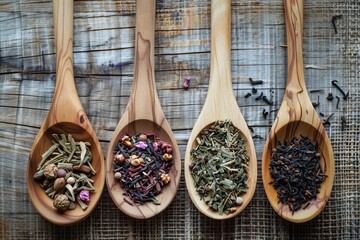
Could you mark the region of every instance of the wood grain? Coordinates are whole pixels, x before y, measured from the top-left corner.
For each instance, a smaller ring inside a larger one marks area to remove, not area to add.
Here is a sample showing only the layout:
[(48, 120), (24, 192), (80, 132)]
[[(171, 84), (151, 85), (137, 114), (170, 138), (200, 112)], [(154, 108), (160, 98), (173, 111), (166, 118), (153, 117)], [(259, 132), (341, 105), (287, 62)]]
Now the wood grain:
[[(334, 185), (329, 201), (321, 214), (309, 222), (295, 225), (281, 219), (273, 210), (267, 199), (260, 176), (252, 201), (241, 214), (234, 218), (220, 222), (204, 216), (193, 204), (188, 196), (183, 173), (180, 178), (179, 189), (174, 200), (165, 211), (148, 220), (140, 221), (130, 218), (117, 209), (105, 187), (99, 205), (86, 220), (72, 226), (62, 227), (51, 224), (38, 214), (28, 196), (24, 171), (32, 144), (50, 108), (54, 94), (56, 64), (52, 0), (2, 0), (0, 4), (0, 206), (0, 239), (7, 239), (144, 239), (260, 239), (289, 239), (293, 238), (310, 239), (322, 238), (335, 239), (357, 239), (360, 219), (357, 200), (359, 196), (359, 131), (360, 93), (358, 44), (360, 20), (358, 12), (358, 0), (326, 1), (322, 0), (304, 1), (303, 46), (304, 72), (307, 90), (323, 89), (325, 92), (309, 93), (311, 101), (316, 102), (319, 95), (321, 104), (315, 110), (326, 115), (322, 119), (334, 114), (326, 128), (332, 143), (336, 162), (336, 173)], [(83, 107), (100, 141), (102, 150), (106, 151), (115, 129), (127, 106), (133, 83), (136, 10), (136, 0), (76, 0), (74, 4), (74, 14), (73, 59), (75, 84)], [(155, 84), (161, 105), (178, 143), (182, 164), (188, 138), (206, 99), (210, 74), (210, 43), (211, 9), (209, 0), (157, 0), (156, 12), (154, 55)], [(283, 0), (249, 0), (237, 1), (233, 0), (231, 14), (231, 71), (233, 92), (246, 122), (253, 128), (253, 139), (258, 160), (258, 176), (261, 175), (261, 158), (266, 137), (282, 102), (287, 76), (287, 49)], [(336, 109), (336, 98), (332, 101), (325, 100), (328, 92), (341, 96), (330, 82), (336, 78), (345, 89), (350, 91), (349, 101), (342, 100)], [(248, 98), (243, 97), (252, 89), (249, 78), (264, 80), (264, 84), (255, 86), (259, 91)], [(273, 107), (254, 99), (262, 92), (274, 101)], [(189, 89), (185, 91), (182, 87), (183, 81), (188, 75), (192, 78)], [(336, 20), (338, 35), (333, 29), (331, 17), (339, 14), (343, 17)], [(341, 116), (346, 116), (348, 127), (341, 131)], [(324, 69), (306, 68), (307, 65), (326, 66)], [(270, 112), (266, 119), (262, 115), (263, 109)]]
[[(195, 206), (205, 215), (214, 219), (227, 219), (235, 216), (241, 212), (250, 202), (255, 191), (257, 178), (257, 165), (255, 149), (253, 143), (248, 127), (240, 111), (233, 93), (230, 64), (231, 60), (230, 48), (231, 36), (231, 0), (213, 0), (211, 3), (211, 60), (209, 88), (205, 102), (201, 112), (189, 138), (186, 150), (184, 167), (186, 184), (189, 195)], [(189, 169), (192, 160), (190, 155), (191, 151), (196, 145), (196, 138), (204, 128), (217, 121), (229, 119), (238, 130), (246, 145), (246, 150), (249, 157), (248, 174), (248, 190), (242, 197), (244, 202), (233, 214), (225, 215), (211, 210), (207, 204), (201, 199), (194, 186), (194, 180)]]
[[(73, 0), (54, 0), (54, 20), (56, 51), (56, 83), (54, 97), (49, 112), (34, 141), (29, 157), (27, 172), (27, 186), (29, 196), (34, 206), (41, 215), (50, 222), (61, 225), (68, 225), (76, 223), (83, 220), (90, 215), (96, 206), (101, 196), (104, 184), (105, 169), (101, 147), (99, 142), (82, 107), (76, 91), (73, 74), (72, 46), (73, 26)], [(52, 144), (52, 133), (60, 133), (71, 134), (78, 141), (86, 141), (91, 143), (91, 152), (93, 157), (92, 164), (97, 173), (93, 179), (95, 181), (94, 186), (96, 190), (94, 194), (91, 194), (91, 200), (86, 211), (82, 210), (78, 205), (74, 210), (63, 213), (56, 210), (52, 204), (54, 199), (50, 199), (41, 187), (33, 178), (33, 176), (42, 157), (41, 156)]]
[[(136, 21), (135, 56), (134, 77), (132, 90), (127, 107), (116, 128), (110, 142), (107, 153), (106, 164), (106, 181), (109, 193), (114, 202), (121, 211), (134, 218), (141, 219), (151, 218), (164, 210), (171, 203), (175, 196), (177, 191), (181, 172), (181, 160), (179, 150), (175, 138), (162, 110), (157, 94), (155, 84), (154, 61), (154, 45), (156, 0), (138, 0), (136, 6)], [(142, 205), (135, 204), (131, 205), (124, 200), (124, 195), (125, 191), (114, 177), (113, 163), (114, 159), (113, 149), (118, 143), (121, 137), (126, 133), (133, 135), (140, 133), (150, 133), (156, 133), (158, 138), (171, 144), (173, 148), (173, 159), (174, 163), (169, 173), (171, 180), (162, 190), (162, 193), (156, 197), (161, 204), (157, 206), (151, 202), (147, 202)]]
[[(308, 221), (315, 217), (321, 212), (329, 198), (332, 189), (334, 178), (334, 157), (331, 143), (324, 127), (313, 106), (306, 89), (304, 75), (304, 70), (302, 53), (303, 23), (303, 0), (285, 0), (285, 10), (288, 51), (288, 80), (283, 100), (264, 147), (262, 167), (262, 174), (264, 187), (268, 198), (274, 210), (282, 217), (287, 220), (300, 223)], [(293, 214), (288, 206), (279, 202), (277, 195), (277, 191), (268, 183), (272, 180), (269, 170), (272, 151), (276, 146), (278, 141), (283, 142), (295, 137), (305, 136), (309, 137), (311, 141), (317, 141), (321, 157), (320, 162), (324, 174), (328, 176), (322, 184), (316, 199), (312, 200), (308, 208), (299, 210)]]

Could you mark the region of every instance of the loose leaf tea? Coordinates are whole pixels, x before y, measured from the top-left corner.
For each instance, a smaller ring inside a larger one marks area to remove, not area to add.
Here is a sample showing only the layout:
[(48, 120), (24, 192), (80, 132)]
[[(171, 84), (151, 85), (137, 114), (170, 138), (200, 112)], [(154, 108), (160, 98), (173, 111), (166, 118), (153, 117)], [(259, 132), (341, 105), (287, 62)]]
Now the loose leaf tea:
[(288, 141), (285, 140), (284, 143), (279, 142), (277, 146), (272, 151), (270, 166), (270, 174), (274, 181), (270, 182), (277, 191), (277, 195), (280, 202), (289, 206), (289, 208), (292, 212), (292, 214), (299, 209), (308, 207), (311, 201), (317, 198), (321, 184), (327, 176), (324, 174), (320, 164), (320, 155), (317, 141), (312, 142), (308, 137), (300, 137), (295, 137)]
[(149, 134), (140, 133), (133, 136), (129, 134), (125, 134), (114, 149), (114, 161), (113, 166), (115, 179), (119, 180), (122, 188), (126, 191), (124, 200), (131, 205), (135, 203), (140, 205), (150, 201), (157, 205), (161, 203), (154, 197), (161, 193), (163, 187), (171, 181), (170, 177), (168, 174), (173, 164), (172, 155), (172, 146), (166, 142), (157, 140), (155, 133)]
[(209, 206), (212, 210), (217, 211), (221, 214), (223, 213), (228, 214), (236, 211), (236, 207), (241, 205), (243, 201), (241, 197), (248, 189), (247, 181), (248, 177), (248, 166), (249, 158), (247, 154), (245, 141), (229, 119), (224, 121), (217, 121), (208, 128), (203, 129), (199, 136), (196, 140), (198, 144), (191, 152), (191, 163), (189, 167), (193, 178), (195, 187), (197, 192), (200, 196)]
[(91, 164), (92, 159), (92, 155), (89, 149), (91, 143), (85, 142), (76, 142), (70, 133), (66, 138), (66, 134), (53, 134), (54, 141), (52, 146), (42, 155), (42, 159), (37, 167), (37, 172), (33, 175), (34, 179), (40, 183), (45, 192), (50, 198), (54, 199), (53, 206), (60, 211), (63, 211), (75, 209), (77, 202), (83, 210), (87, 210), (87, 202), (90, 202), (90, 192), (95, 191), (93, 184), (94, 182), (90, 177), (96, 173)]

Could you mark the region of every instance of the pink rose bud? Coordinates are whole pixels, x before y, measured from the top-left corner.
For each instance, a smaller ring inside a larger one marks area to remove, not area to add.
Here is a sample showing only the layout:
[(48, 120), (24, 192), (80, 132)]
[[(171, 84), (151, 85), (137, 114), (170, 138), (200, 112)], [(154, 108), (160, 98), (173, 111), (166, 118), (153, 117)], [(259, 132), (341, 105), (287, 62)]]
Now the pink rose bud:
[(158, 147), (160, 147), (161, 148), (164, 143), (163, 141), (159, 141), (158, 143)]
[(79, 195), (79, 196), (82, 201), (89, 202), (90, 200), (90, 192), (87, 190), (82, 190)]
[(168, 146), (166, 149), (166, 153), (167, 153), (171, 154), (172, 152), (173, 151), (171, 146)]
[(157, 142), (153, 142), (152, 144), (154, 151), (158, 151), (158, 143)]

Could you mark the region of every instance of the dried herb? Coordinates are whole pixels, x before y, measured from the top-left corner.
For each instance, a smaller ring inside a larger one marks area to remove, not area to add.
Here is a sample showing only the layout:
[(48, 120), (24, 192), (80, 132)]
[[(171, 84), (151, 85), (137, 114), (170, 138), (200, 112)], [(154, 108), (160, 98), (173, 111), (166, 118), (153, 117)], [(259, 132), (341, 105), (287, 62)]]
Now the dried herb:
[(248, 93), (243, 97), (247, 98), (251, 96), (251, 93)]
[(132, 205), (135, 203), (140, 205), (150, 201), (157, 205), (161, 203), (154, 197), (161, 193), (163, 187), (171, 181), (170, 177), (168, 174), (173, 164), (172, 155), (172, 146), (168, 143), (163, 141), (159, 141), (154, 133), (148, 134), (140, 133), (133, 136), (129, 134), (125, 134), (114, 149), (114, 161), (113, 166), (114, 172), (114, 176), (120, 183), (122, 188), (126, 191), (124, 201)]
[[(96, 191), (93, 185), (94, 181), (90, 177), (96, 173), (91, 164), (92, 156), (90, 149), (90, 143), (86, 142), (76, 142), (70, 133), (66, 136), (65, 134), (52, 134), (55, 141), (51, 147), (43, 154), (40, 162), (37, 167), (37, 171), (34, 175), (34, 179), (40, 183), (45, 192), (50, 198), (54, 199), (53, 206), (61, 212), (74, 209), (74, 205), (77, 197), (79, 197), (80, 192), (85, 190), (88, 191)], [(84, 211), (87, 207), (87, 204), (83, 203), (82, 208)], [(90, 198), (86, 198), (86, 202), (90, 202)]]
[(349, 90), (346, 94), (345, 91), (339, 86), (341, 85), (339, 85), (337, 80), (333, 80), (332, 82), (332, 86), (333, 85), (342, 93), (344, 101), (345, 99), (346, 101), (349, 96)]
[(249, 78), (250, 83), (253, 85), (263, 84), (262, 83), (264, 82), (261, 80), (254, 80), (251, 78)]
[(307, 137), (293, 137), (290, 141), (279, 142), (277, 146), (272, 151), (271, 160), (269, 170), (273, 181), (270, 182), (277, 191), (279, 202), (288, 205), (293, 214), (300, 209), (308, 207), (311, 201), (317, 198), (321, 184), (325, 180), (327, 176), (324, 174), (320, 164), (320, 154), (317, 141), (312, 141)]
[(241, 195), (247, 192), (248, 187), (247, 183), (248, 175), (248, 164), (249, 158), (246, 151), (246, 146), (242, 137), (230, 120), (216, 122), (208, 128), (204, 129), (196, 139), (198, 145), (191, 151), (191, 163), (189, 167), (193, 178), (196, 190), (200, 196), (209, 206), (212, 210), (217, 211), (221, 214), (223, 213), (228, 214), (236, 211), (236, 207), (242, 204), (242, 200)]

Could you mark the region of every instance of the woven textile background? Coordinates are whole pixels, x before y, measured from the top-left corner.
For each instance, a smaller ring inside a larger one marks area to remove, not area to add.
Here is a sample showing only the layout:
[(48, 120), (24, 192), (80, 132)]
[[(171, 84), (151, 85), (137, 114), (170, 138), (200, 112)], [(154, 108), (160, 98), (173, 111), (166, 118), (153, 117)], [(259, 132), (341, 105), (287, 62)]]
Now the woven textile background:
[[(327, 130), (334, 150), (336, 173), (334, 185), (330, 200), (322, 213), (314, 219), (304, 224), (293, 224), (281, 219), (272, 209), (266, 197), (261, 176), (261, 157), (266, 137), (282, 98), (286, 81), (286, 39), (283, 0), (232, 0), (232, 71), (234, 92), (240, 108), (248, 124), (260, 138), (254, 138), (258, 161), (258, 180), (255, 194), (251, 202), (243, 212), (235, 218), (224, 221), (214, 221), (199, 213), (188, 196), (182, 172), (178, 193), (172, 204), (162, 213), (148, 220), (135, 220), (121, 213), (112, 201), (105, 186), (100, 203), (89, 218), (75, 226), (63, 227), (50, 224), (40, 216), (30, 202), (26, 188), (25, 173), (28, 156), (33, 141), (50, 107), (55, 83), (55, 60), (52, 9), (51, 1), (0, 0), (0, 239), (200, 239), (360, 239), (360, 0), (304, 0), (304, 55), (305, 77), (308, 91), (323, 88), (324, 92), (309, 94), (314, 102), (319, 95), (321, 103), (317, 109), (325, 118), (334, 112)], [(95, 1), (75, 0), (74, 15), (74, 64), (76, 84), (81, 101), (97, 134), (105, 154), (112, 133), (126, 106), (131, 89), (133, 66), (135, 11), (135, 1), (115, 0)], [(156, 86), (164, 112), (173, 129), (180, 148), (182, 163), (188, 138), (206, 97), (209, 77), (210, 57), (210, 0), (158, 0), (155, 41)], [(245, 99), (244, 95), (252, 89), (248, 77), (265, 80), (258, 90), (272, 93), (271, 97), (275, 104), (270, 107), (251, 98)], [(328, 92), (341, 97), (340, 93), (330, 84), (335, 78), (350, 94), (348, 101), (341, 100), (337, 109), (335, 98), (332, 102), (325, 100)], [(182, 90), (183, 79), (187, 76), (192, 76), (189, 91)], [(346, 117), (347, 125), (342, 131), (341, 116)], [(339, 32), (334, 31), (332, 16), (341, 15), (334, 22)], [(271, 111), (265, 120), (261, 113), (263, 109)]]

